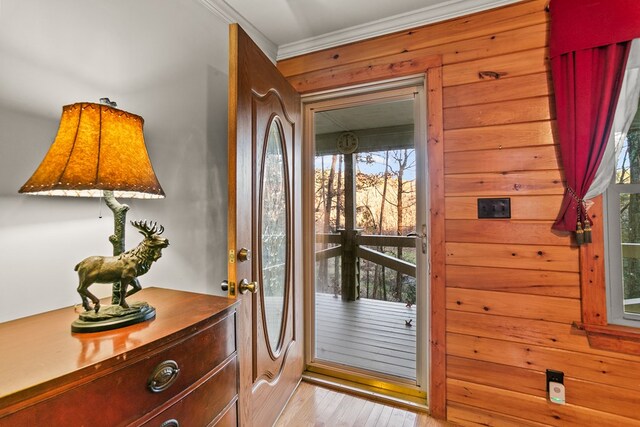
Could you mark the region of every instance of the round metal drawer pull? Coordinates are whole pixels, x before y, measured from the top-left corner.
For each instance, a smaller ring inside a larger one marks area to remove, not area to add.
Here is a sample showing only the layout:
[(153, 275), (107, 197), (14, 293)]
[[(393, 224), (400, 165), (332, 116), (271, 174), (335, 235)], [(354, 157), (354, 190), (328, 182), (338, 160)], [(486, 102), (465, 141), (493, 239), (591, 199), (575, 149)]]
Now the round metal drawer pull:
[[(172, 360), (166, 360), (158, 365), (151, 374), (147, 382), (147, 386), (149, 390), (155, 393), (161, 392), (165, 390), (175, 382), (178, 377), (180, 370), (176, 362)], [(170, 423), (166, 426), (172, 426)]]
[(171, 419), (162, 423), (160, 427), (179, 427), (179, 422), (175, 419)]

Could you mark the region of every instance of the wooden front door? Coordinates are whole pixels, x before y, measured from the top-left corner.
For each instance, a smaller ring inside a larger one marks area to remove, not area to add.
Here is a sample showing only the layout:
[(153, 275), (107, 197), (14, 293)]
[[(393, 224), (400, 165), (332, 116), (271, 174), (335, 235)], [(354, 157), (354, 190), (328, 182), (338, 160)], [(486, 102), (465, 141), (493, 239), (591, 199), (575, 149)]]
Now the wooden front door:
[(272, 425), (300, 380), (303, 368), (302, 303), (301, 160), (300, 97), (255, 44), (236, 23), (230, 29), (229, 116), (229, 170), (228, 265), (229, 296), (242, 300), (238, 311), (239, 397), (239, 419), (242, 426), (263, 426)]

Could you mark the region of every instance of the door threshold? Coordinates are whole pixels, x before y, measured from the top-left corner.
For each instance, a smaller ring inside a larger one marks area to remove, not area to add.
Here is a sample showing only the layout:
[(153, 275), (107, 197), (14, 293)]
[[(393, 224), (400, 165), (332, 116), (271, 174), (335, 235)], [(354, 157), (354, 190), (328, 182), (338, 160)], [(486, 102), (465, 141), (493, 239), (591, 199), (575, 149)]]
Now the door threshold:
[(378, 402), (418, 412), (430, 413), (425, 399), (396, 392), (355, 382), (333, 377), (315, 372), (305, 371), (302, 376), (302, 380), (307, 382), (343, 392), (360, 397), (366, 398)]

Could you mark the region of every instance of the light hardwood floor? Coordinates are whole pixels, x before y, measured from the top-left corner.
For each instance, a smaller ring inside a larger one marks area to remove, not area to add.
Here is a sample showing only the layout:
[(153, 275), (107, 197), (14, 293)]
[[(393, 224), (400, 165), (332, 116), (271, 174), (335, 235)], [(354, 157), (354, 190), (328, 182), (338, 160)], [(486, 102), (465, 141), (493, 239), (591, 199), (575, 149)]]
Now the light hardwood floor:
[(361, 427), (375, 426), (380, 427), (388, 426), (399, 427), (440, 427), (451, 426), (451, 424), (431, 418), (425, 414), (420, 414), (371, 401), (304, 382), (302, 381), (274, 426), (281, 427), (303, 427), (308, 426), (325, 427)]

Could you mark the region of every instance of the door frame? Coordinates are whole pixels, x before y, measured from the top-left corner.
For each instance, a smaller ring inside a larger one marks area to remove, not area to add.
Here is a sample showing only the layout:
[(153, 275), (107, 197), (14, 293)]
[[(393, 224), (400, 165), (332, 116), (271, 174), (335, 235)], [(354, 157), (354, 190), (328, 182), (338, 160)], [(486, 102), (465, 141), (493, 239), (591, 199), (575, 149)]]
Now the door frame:
[[(315, 258), (315, 226), (313, 210), (315, 205), (313, 197), (309, 197), (303, 207), (303, 217), (310, 220), (306, 223), (310, 228), (305, 230), (304, 235), (309, 240), (308, 255), (305, 271), (309, 273), (305, 280), (305, 362), (307, 370), (324, 374), (329, 373), (343, 379), (399, 393), (424, 399), (428, 382), (428, 363), (424, 356), (429, 356), (423, 343), (428, 342), (428, 311), (421, 310), (416, 313), (416, 356), (421, 355), (417, 360), (415, 381), (381, 373), (377, 373), (354, 367), (345, 368), (338, 364), (327, 361), (319, 361), (314, 358), (315, 330)], [(414, 111), (424, 108), (420, 98), (424, 96), (424, 77), (419, 77), (398, 79), (391, 82), (376, 83), (344, 90), (335, 90), (330, 93), (303, 97), (303, 130), (304, 134), (303, 167), (305, 174), (304, 190), (307, 195), (314, 194), (313, 164), (315, 155), (313, 113), (318, 112), (397, 100), (414, 99)], [(420, 129), (424, 118), (419, 118), (414, 114), (414, 129), (418, 130), (414, 136), (417, 164), (423, 166), (426, 155), (426, 139)], [(421, 307), (428, 307), (428, 277), (417, 281), (416, 306)], [(426, 222), (426, 205), (419, 192), (417, 196), (416, 217), (417, 228)], [(424, 274), (424, 262), (420, 262), (416, 275)], [(422, 183), (426, 188), (426, 176), (421, 176)], [(423, 173), (418, 166), (416, 175)]]
[[(384, 96), (374, 93), (401, 87), (422, 85), (425, 89), (416, 101), (421, 103), (426, 116), (415, 123), (427, 123), (427, 128), (422, 130), (422, 147), (426, 146), (426, 162), (429, 166), (426, 180), (429, 196), (429, 213), (423, 218), (427, 225), (430, 272), (424, 301), (418, 301), (425, 308), (422, 312), (424, 320), (418, 322), (426, 331), (416, 344), (425, 346), (417, 351), (427, 355), (426, 365), (417, 369), (417, 376), (424, 372), (424, 377), (416, 379), (424, 384), (424, 388), (408, 387), (395, 379), (390, 384), (390, 390), (421, 397), (427, 391), (428, 406), (433, 415), (445, 418), (445, 364), (444, 343), (445, 335), (444, 254), (444, 187), (442, 133), (442, 95), (441, 62), (439, 57), (434, 57), (429, 63), (431, 67), (422, 73), (371, 83), (367, 83), (302, 95), (303, 137), (303, 242), (305, 286), (305, 363), (313, 368), (315, 364), (311, 359), (315, 339), (313, 325), (315, 310), (313, 299), (308, 293), (313, 292), (315, 265), (315, 224), (313, 210), (314, 181), (310, 169), (314, 166), (310, 159), (314, 157), (313, 136), (313, 114), (309, 105), (324, 105), (320, 102), (342, 97), (360, 95), (363, 100), (369, 92), (372, 99), (385, 100)], [(319, 366), (315, 370), (322, 372), (324, 366)], [(427, 338), (430, 344), (427, 352)]]

